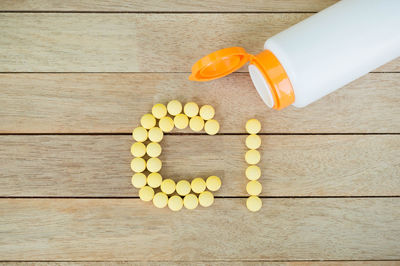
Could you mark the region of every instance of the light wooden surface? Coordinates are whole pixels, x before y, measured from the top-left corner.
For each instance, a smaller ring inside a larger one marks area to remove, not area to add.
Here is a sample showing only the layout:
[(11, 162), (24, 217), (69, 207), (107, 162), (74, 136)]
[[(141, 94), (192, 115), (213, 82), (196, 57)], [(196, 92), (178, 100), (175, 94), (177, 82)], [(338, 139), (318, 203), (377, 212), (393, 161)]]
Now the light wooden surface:
[[(93, 1), (0, 0), (0, 257), (1, 265), (144, 265), (326, 265), (385, 265), (400, 265), (400, 94), (400, 58), (395, 60), (304, 109), (288, 108), (279, 112), (267, 109), (257, 95), (247, 73), (236, 73), (214, 82), (196, 83), (187, 80), (192, 64), (201, 57), (215, 50), (231, 46), (241, 46), (251, 53), (260, 53), (265, 39), (338, 1), (330, 0), (240, 1), (236, 0), (172, 1)], [(130, 186), (131, 130), (154, 103), (175, 99), (214, 105), (221, 128), (221, 134), (214, 136), (177, 131), (165, 136), (162, 174), (175, 179), (218, 174), (224, 183), (212, 207), (174, 213), (166, 209), (159, 210), (137, 198), (137, 191)], [(245, 207), (244, 123), (253, 116), (262, 121), (262, 161), (263, 207), (259, 213), (249, 213)]]

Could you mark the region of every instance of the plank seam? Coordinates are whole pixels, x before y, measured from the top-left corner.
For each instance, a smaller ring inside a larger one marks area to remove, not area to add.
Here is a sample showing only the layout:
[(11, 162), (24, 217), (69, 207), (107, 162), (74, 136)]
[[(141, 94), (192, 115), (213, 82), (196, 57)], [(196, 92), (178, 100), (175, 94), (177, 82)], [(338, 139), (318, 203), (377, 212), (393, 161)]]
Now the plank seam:
[[(138, 196), (104, 196), (105, 197), (97, 196), (0, 196), (0, 199), (91, 199), (95, 200), (114, 199), (120, 199), (124, 200), (139, 199)], [(345, 199), (349, 198), (350, 199), (354, 198), (358, 199), (359, 198), (363, 199), (372, 198), (400, 198), (400, 195), (374, 195), (368, 196), (361, 195), (363, 196), (259, 196), (260, 198), (267, 199)], [(247, 196), (214, 196), (215, 198), (222, 199), (244, 199), (249, 197)]]
[(156, 260), (143, 261), (141, 260), (119, 260), (121, 261), (115, 260), (0, 260), (0, 262), (4, 263), (11, 262), (185, 262), (189, 263), (202, 262), (209, 262), (207, 263), (214, 262), (377, 262), (381, 261), (392, 262), (396, 262), (400, 260), (396, 259), (379, 259), (357, 260), (351, 260), (347, 259), (341, 260), (311, 260), (313, 259), (307, 260), (262, 260), (256, 259), (258, 260), (212, 260), (190, 261), (178, 261)]
[[(126, 135), (127, 136), (133, 134), (130, 132), (96, 132), (74, 133), (70, 133), (66, 132), (60, 133), (54, 133), (42, 132), (40, 133), (0, 133), (0, 136), (114, 136), (122, 136)], [(400, 133), (393, 133), (385, 132), (379, 133), (375, 132), (365, 133), (362, 132), (358, 133), (354, 132), (346, 133), (347, 132), (341, 133), (284, 133), (280, 132), (278, 133), (258, 133), (258, 135), (271, 136), (353, 136), (360, 136), (367, 135), (365, 136), (373, 135), (371, 136), (380, 135), (400, 135)], [(203, 136), (212, 137), (205, 133), (164, 133), (164, 135), (169, 136)], [(225, 135), (230, 136), (247, 136), (249, 133), (232, 133), (228, 132), (226, 133), (219, 133), (213, 136), (221, 136)]]
[[(135, 72), (129, 71), (125, 72), (115, 71), (103, 72), (105, 71), (96, 71), (80, 72), (82, 71), (76, 72), (44, 72), (25, 72), (27, 71), (14, 72), (0, 71), (0, 74), (187, 74), (191, 74), (191, 72), (168, 71), (164, 72), (143, 72), (139, 71)], [(400, 72), (400, 71), (371, 71), (370, 74), (399, 74)], [(242, 74), (247, 74), (248, 76), (248, 72), (241, 72), (240, 71), (232, 73), (233, 75)]]

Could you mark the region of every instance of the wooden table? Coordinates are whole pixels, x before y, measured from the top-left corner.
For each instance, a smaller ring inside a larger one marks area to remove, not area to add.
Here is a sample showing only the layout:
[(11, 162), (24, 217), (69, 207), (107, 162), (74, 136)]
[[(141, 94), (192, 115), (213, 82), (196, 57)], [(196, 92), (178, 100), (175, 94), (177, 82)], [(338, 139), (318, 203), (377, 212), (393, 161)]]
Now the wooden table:
[[(152, 261), (156, 264), (180, 262), (183, 266), (195, 261), (199, 264), (250, 264), (266, 262), (278, 265), (312, 265), (327, 261), (323, 265), (360, 265), (365, 263), (376, 265), (399, 265), (400, 253), (400, 60), (399, 58), (304, 109), (289, 108), (279, 111), (266, 109), (258, 96), (245, 69), (219, 80), (203, 83), (188, 82), (191, 65), (205, 54), (224, 47), (242, 46), (252, 53), (259, 52), (267, 38), (337, 1), (330, 0), (249, 1), (245, 4), (237, 0), (170, 1), (78, 0), (40, 0), (20, 1), (4, 0), (0, 5), (0, 260), (50, 263), (60, 261), (87, 264), (91, 261), (137, 262)], [(177, 179), (217, 174), (224, 183), (212, 207), (174, 213), (167, 209), (158, 209), (139, 200), (137, 192), (131, 185), (130, 155), (131, 133), (142, 115), (158, 102), (176, 99), (214, 105), (221, 125), (220, 135), (214, 136), (177, 131), (166, 135), (163, 144), (163, 175)], [(246, 210), (244, 124), (252, 116), (262, 121), (262, 191), (263, 208), (257, 214)]]

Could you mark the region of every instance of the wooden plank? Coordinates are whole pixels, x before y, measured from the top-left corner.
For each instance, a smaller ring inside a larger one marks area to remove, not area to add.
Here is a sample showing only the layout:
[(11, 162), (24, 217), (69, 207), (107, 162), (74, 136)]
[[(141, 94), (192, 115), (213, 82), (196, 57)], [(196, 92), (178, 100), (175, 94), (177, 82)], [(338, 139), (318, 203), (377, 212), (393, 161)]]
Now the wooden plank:
[[(270, 109), (264, 104), (254, 88), (248, 75), (244, 73), (235, 74), (223, 79), (207, 83), (195, 83), (187, 80), (187, 74), (178, 73), (162, 74), (126, 73), (128, 74), (0, 74), (0, 107), (0, 133), (75, 133), (90, 132), (113, 133), (122, 132), (129, 133), (138, 123), (142, 115), (150, 111), (153, 104), (159, 102), (166, 103), (175, 98), (183, 102), (195, 101), (201, 104), (212, 104), (216, 109), (216, 118), (221, 123), (221, 133), (245, 133), (244, 126), (246, 121), (252, 117), (257, 117), (263, 124), (263, 133), (400, 133), (400, 95), (397, 90), (400, 86), (400, 73), (370, 74), (331, 94), (305, 108), (290, 107), (280, 111)], [(192, 132), (188, 130), (181, 132)]]
[[(231, 261), (190, 261), (190, 265), (199, 266), (215, 265), (216, 266), (227, 266), (231, 265), (238, 266), (242, 265), (261, 266), (335, 266), (339, 265), (350, 266), (399, 266), (400, 261), (320, 261), (316, 262), (304, 261), (287, 262), (255, 261)], [(180, 265), (184, 266), (188, 265), (188, 262), (172, 261), (153, 262), (147, 261), (136, 262), (128, 261), (121, 262), (119, 261), (104, 261), (102, 262), (98, 261), (94, 262), (88, 261), (83, 262), (73, 261), (75, 262), (57, 261), (56, 264), (60, 266), (69, 265), (79, 266), (94, 265), (106, 266), (111, 265), (131, 265), (135, 266), (144, 265), (152, 266), (173, 265)], [(48, 262), (39, 261), (35, 262), (18, 262), (0, 262), (1, 266), (19, 265), (36, 266), (53, 266), (56, 261)]]
[[(262, 196), (400, 196), (400, 135), (364, 136), (312, 136), (262, 136), (263, 145), (261, 149), (262, 160), (260, 164), (263, 174), (259, 181), (263, 184)], [(137, 190), (131, 186), (130, 181), (132, 173), (130, 169), (130, 146), (132, 141), (130, 136), (0, 136), (0, 195), (4, 197), (10, 196), (103, 197), (116, 197), (137, 196)], [(178, 136), (167, 135), (162, 142), (163, 152), (161, 158), (163, 162), (162, 175), (176, 180), (217, 175), (221, 177), (224, 186), (214, 195), (221, 196), (247, 196), (245, 187), (248, 182), (243, 172), (247, 166), (243, 159), (246, 149), (244, 144), (245, 136), (192, 136), (188, 135)]]
[(263, 208), (257, 213), (250, 213), (245, 206), (245, 199), (217, 199), (211, 208), (199, 208), (194, 211), (183, 210), (174, 214), (168, 209), (158, 209), (137, 199), (0, 199), (0, 232), (0, 259), (5, 260), (134, 260), (142, 261), (251, 260), (373, 260), (400, 259), (400, 202), (399, 198), (319, 199), (263, 199)]
[(138, 0), (129, 1), (117, 0), (100, 0), (94, 3), (88, 0), (73, 0), (67, 1), (55, 0), (51, 1), (47, 0), (27, 0), (23, 1), (7, 0), (0, 1), (0, 11), (87, 11), (116, 12), (120, 11), (127, 12), (301, 12), (314, 12), (319, 11), (337, 2), (337, 0), (287, 0), (283, 1), (277, 0), (260, 1), (254, 0), (249, 0), (244, 3), (238, 0), (229, 1), (225, 0), (205, 0), (201, 1), (161, 0), (138, 1)]
[[(199, 59), (212, 51), (231, 46), (240, 46), (246, 48), (251, 54), (260, 52), (266, 39), (311, 15), (310, 13), (245, 14), (97, 14), (7, 13), (1, 13), (0, 18), (0, 37), (0, 54), (0, 72), (189, 72), (193, 64)], [(379, 71), (400, 71), (400, 58), (379, 69)], [(213, 26), (217, 20), (219, 26)]]

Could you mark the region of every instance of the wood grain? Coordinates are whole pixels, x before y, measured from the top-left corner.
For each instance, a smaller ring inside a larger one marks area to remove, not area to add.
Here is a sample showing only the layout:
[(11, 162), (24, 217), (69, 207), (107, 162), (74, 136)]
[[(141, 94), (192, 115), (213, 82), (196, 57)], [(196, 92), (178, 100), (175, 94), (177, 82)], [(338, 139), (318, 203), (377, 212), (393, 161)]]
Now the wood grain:
[(349, 260), (400, 259), (400, 201), (392, 198), (363, 199), (263, 199), (263, 208), (257, 213), (250, 213), (245, 206), (245, 199), (217, 199), (211, 208), (199, 208), (194, 211), (183, 210), (174, 214), (168, 209), (158, 209), (137, 199), (5, 199), (0, 199), (0, 232), (0, 258), (4, 260), (122, 260), (156, 261), (237, 260)]
[[(0, 13), (0, 54), (0, 72), (189, 72), (193, 64), (199, 59), (210, 52), (223, 48), (233, 46), (240, 46), (246, 48), (251, 54), (260, 52), (266, 39), (311, 15), (310, 13), (244, 14), (97, 14), (80, 13), (76, 14)], [(377, 71), (400, 71), (400, 58), (382, 67)], [(217, 21), (219, 26), (213, 26)]]
[[(304, 261), (279, 262), (263, 261), (228, 261), (190, 261), (190, 265), (199, 266), (206, 266), (210, 265), (221, 266), (227, 266), (231, 265), (236, 266), (248, 265), (255, 266), (330, 266), (336, 266), (340, 265), (349, 266), (399, 266), (400, 261), (320, 261), (316, 262)], [(157, 262), (145, 261), (126, 261), (122, 262), (118, 261), (102, 261), (90, 262), (92, 261), (78, 262), (53, 261), (51, 262), (0, 262), (1, 266), (19, 265), (36, 266), (52, 266), (56, 264), (60, 266), (69, 265), (79, 266), (83, 265), (85, 266), (98, 265), (102, 266), (115, 265), (131, 265), (136, 266), (143, 265), (152, 266), (175, 265), (184, 266), (188, 265), (188, 261), (183, 262), (175, 261), (161, 261)]]
[[(400, 133), (400, 95), (398, 91), (400, 84), (400, 73), (370, 74), (329, 95), (305, 108), (290, 107), (280, 111), (271, 110), (264, 104), (254, 88), (247, 73), (233, 74), (226, 78), (206, 83), (196, 83), (187, 80), (187, 74), (171, 73), (128, 73), (124, 74), (0, 74), (0, 133), (82, 133), (89, 132), (112, 133), (129, 133), (138, 123), (142, 115), (150, 111), (153, 104), (159, 102), (166, 103), (175, 98), (183, 102), (195, 101), (199, 104), (212, 104), (216, 109), (216, 118), (221, 123), (221, 133), (245, 133), (244, 126), (246, 121), (252, 117), (258, 118), (262, 123), (264, 133)], [(181, 132), (192, 132), (188, 130)]]
[[(263, 186), (262, 196), (400, 196), (400, 135), (366, 136), (316, 136), (262, 136), (262, 160), (259, 164), (264, 175), (259, 179)], [(0, 136), (0, 196), (13, 196), (100, 197), (116, 197), (137, 196), (137, 190), (131, 186), (130, 181), (132, 173), (130, 169), (130, 146), (132, 141), (130, 136)], [(162, 175), (176, 180), (217, 175), (221, 177), (223, 185), (217, 196), (247, 196), (245, 189), (247, 182), (244, 172), (247, 166), (243, 159), (247, 149), (244, 145), (245, 136), (192, 136), (188, 135), (176, 136), (167, 135), (162, 142), (163, 152), (160, 158), (163, 162)]]

